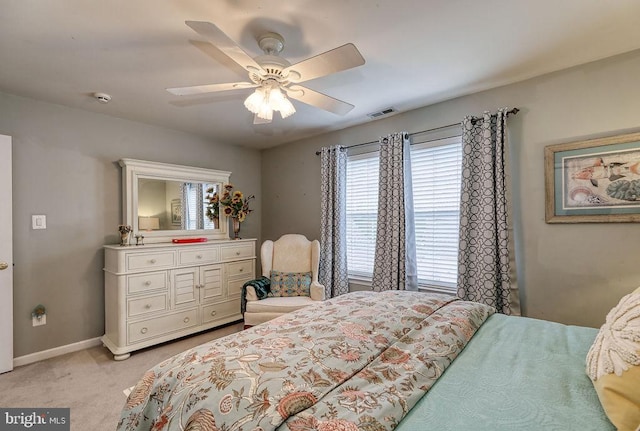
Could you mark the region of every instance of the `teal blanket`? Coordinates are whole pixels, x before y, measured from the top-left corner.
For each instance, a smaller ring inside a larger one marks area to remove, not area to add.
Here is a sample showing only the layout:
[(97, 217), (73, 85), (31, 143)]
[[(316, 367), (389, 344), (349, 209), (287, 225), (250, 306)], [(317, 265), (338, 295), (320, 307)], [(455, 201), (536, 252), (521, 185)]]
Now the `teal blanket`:
[(585, 372), (585, 356), (597, 333), (596, 329), (571, 326), (528, 318), (494, 314), (486, 321), (463, 351), (428, 392), (405, 417), (398, 427), (397, 431), (436, 430), (512, 431), (519, 430), (563, 431), (578, 430), (615, 430), (603, 411), (591, 382)]
[(247, 301), (246, 296), (247, 291), (246, 290), (248, 286), (253, 286), (255, 292), (258, 300), (265, 299), (268, 295), (270, 291), (270, 279), (264, 276), (260, 276), (262, 277), (252, 280), (248, 281), (243, 284), (241, 292), (241, 312), (244, 316), (246, 309), (246, 305)]

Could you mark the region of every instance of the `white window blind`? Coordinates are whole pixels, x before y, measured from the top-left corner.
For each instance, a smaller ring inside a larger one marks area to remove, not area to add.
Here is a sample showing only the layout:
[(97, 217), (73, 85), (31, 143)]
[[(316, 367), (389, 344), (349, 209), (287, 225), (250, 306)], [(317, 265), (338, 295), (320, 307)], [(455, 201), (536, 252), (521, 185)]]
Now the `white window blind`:
[[(451, 290), (455, 289), (457, 281), (457, 263), (461, 162), (461, 137), (455, 137), (411, 145), (412, 175), (416, 232), (416, 245), (418, 280), (420, 286)], [(347, 237), (348, 271), (351, 279), (371, 279), (373, 272), (377, 213), (379, 158), (377, 152), (348, 157), (347, 170)]]
[(457, 265), (459, 210), (461, 179), (461, 137), (455, 137), (411, 146), (412, 178), (413, 186), (416, 241), (416, 253), (419, 285), (443, 288), (455, 288), (457, 283)]
[(359, 278), (371, 278), (373, 273), (373, 267), (376, 233), (378, 194), (378, 184), (379, 158), (377, 153), (369, 153), (367, 154), (348, 157), (347, 169), (346, 204), (348, 270), (350, 277)]
[(184, 211), (185, 216), (186, 216), (184, 221), (185, 229), (199, 229), (197, 218), (197, 214), (196, 207), (198, 200), (198, 189), (197, 184), (193, 183), (185, 183), (186, 193), (186, 208)]

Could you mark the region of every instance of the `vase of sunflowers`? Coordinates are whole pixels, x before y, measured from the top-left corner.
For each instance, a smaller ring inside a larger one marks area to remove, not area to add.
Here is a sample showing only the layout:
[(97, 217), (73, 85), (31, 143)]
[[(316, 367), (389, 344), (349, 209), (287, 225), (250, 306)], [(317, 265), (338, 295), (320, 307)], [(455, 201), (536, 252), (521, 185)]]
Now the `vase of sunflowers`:
[(207, 216), (215, 223), (214, 219), (219, 219), (220, 210), (226, 216), (232, 219), (233, 225), (234, 239), (240, 239), (239, 234), (241, 224), (246, 218), (249, 213), (253, 211), (249, 207), (249, 202), (256, 197), (252, 195), (245, 198), (243, 193), (239, 190), (233, 191), (233, 184), (225, 185), (221, 197), (217, 193), (213, 193), (213, 189), (207, 190), (209, 203), (207, 206)]

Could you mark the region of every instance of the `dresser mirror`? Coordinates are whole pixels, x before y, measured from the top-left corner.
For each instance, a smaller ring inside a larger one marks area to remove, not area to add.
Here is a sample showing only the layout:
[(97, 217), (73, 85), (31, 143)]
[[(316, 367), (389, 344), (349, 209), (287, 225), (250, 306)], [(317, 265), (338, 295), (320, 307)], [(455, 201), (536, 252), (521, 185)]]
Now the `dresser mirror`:
[(219, 214), (219, 219), (212, 219), (207, 216), (207, 195), (220, 192), (225, 184), (229, 183), (230, 172), (201, 168), (130, 159), (121, 159), (119, 163), (122, 168), (123, 178), (123, 223), (131, 226), (134, 235), (144, 235), (144, 243), (167, 242), (175, 238), (203, 237), (209, 239), (228, 239), (228, 223), (223, 214)]

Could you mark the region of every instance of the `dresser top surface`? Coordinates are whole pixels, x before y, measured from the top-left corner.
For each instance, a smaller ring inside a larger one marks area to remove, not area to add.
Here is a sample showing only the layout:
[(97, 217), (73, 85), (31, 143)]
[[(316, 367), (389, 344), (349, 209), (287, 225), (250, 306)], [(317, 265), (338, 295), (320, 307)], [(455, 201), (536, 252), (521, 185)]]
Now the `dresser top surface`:
[(120, 246), (119, 244), (105, 245), (102, 247), (109, 249), (128, 251), (139, 251), (156, 249), (161, 248), (174, 248), (197, 247), (217, 245), (230, 245), (247, 243), (256, 241), (255, 237), (245, 239), (214, 240), (212, 240), (202, 242), (184, 243), (175, 243), (171, 242), (153, 243), (141, 245), (134, 245)]

